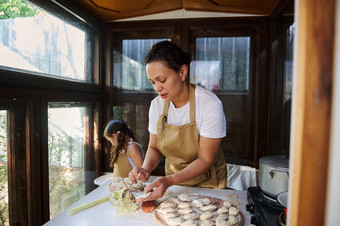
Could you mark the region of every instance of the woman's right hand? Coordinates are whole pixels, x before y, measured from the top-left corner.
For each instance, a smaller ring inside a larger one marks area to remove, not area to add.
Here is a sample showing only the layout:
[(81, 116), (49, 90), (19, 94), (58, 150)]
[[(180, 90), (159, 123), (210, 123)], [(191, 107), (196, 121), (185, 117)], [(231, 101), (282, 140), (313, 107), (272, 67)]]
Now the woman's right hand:
[(146, 170), (144, 168), (138, 167), (134, 167), (132, 171), (131, 170), (128, 176), (131, 181), (132, 181), (136, 178), (144, 182), (145, 182), (149, 179), (150, 175), (150, 173)]

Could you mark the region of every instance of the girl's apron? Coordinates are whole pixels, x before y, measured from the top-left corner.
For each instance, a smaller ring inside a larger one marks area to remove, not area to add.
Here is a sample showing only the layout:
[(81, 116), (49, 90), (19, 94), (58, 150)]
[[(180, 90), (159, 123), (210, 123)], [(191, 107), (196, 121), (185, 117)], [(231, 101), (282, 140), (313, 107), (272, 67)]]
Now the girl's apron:
[(114, 164), (113, 173), (113, 177), (121, 177), (123, 178), (128, 177), (129, 172), (132, 170), (132, 169), (128, 160), (128, 157), (125, 150), (124, 152), (120, 153), (117, 160)]
[[(189, 85), (190, 89), (190, 123), (180, 126), (175, 126), (167, 124), (167, 115), (170, 102), (169, 101), (165, 103), (163, 114), (158, 120), (157, 129), (157, 135), (158, 139), (157, 144), (158, 148), (166, 158), (165, 165), (165, 171), (166, 175), (171, 175), (183, 169), (198, 157), (199, 149), (199, 138), (197, 132), (197, 128), (195, 120), (195, 89), (193, 85)], [(225, 188), (227, 180), (226, 162), (225, 161), (221, 150), (219, 150), (213, 165), (204, 173), (195, 178), (185, 182), (181, 183), (181, 185), (192, 186), (216, 188)]]

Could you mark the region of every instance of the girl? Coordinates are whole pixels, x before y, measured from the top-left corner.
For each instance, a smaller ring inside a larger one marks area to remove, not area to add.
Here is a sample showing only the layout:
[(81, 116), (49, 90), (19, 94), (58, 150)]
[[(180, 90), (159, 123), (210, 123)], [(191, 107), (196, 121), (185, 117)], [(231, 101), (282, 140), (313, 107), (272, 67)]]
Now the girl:
[(123, 178), (128, 177), (128, 173), (135, 167), (141, 167), (143, 162), (144, 154), (141, 145), (134, 141), (134, 134), (132, 131), (123, 120), (111, 120), (107, 125), (104, 131), (104, 136), (112, 145), (110, 156), (111, 160), (110, 165), (113, 169), (113, 177), (121, 177)]

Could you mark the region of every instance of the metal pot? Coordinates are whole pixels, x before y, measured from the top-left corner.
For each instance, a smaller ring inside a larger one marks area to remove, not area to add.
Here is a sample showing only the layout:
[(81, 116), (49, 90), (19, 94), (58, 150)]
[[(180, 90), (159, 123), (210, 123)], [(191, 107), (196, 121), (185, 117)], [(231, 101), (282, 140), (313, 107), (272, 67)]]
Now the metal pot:
[(260, 187), (265, 194), (275, 199), (277, 195), (283, 192), (288, 191), (289, 171), (289, 160), (283, 155), (277, 155), (273, 156), (268, 156), (260, 158), (259, 163), (259, 183)]

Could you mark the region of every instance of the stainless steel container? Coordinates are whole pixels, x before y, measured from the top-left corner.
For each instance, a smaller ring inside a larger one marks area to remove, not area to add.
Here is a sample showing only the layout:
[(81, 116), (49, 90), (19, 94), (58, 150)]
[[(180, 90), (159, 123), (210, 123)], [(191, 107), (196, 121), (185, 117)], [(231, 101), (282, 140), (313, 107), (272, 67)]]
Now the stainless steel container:
[(260, 158), (259, 163), (259, 185), (263, 192), (267, 195), (275, 199), (277, 195), (283, 192), (288, 191), (289, 173), (289, 160), (283, 155), (277, 155), (273, 156), (268, 156)]

